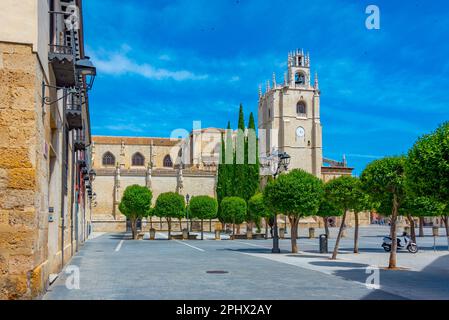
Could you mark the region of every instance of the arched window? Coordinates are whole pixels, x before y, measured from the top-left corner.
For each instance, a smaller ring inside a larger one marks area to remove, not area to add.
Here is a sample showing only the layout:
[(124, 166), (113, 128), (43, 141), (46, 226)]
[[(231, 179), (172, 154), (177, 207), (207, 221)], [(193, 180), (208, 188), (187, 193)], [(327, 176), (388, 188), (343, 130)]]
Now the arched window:
[(132, 160), (132, 166), (145, 166), (145, 159), (143, 155), (141, 153), (137, 152), (137, 153), (133, 155)]
[(306, 79), (305, 80), (305, 75), (303, 73), (299, 72), (295, 74), (295, 83), (298, 85), (305, 85)]
[(170, 155), (166, 155), (168, 156), (165, 156), (163, 163), (163, 166), (167, 168), (171, 168), (173, 167), (173, 163), (171, 158)]
[(307, 113), (307, 111), (306, 106), (304, 102), (300, 101), (299, 103), (298, 101), (297, 108), (297, 115), (300, 116), (305, 117)]
[(115, 164), (115, 159), (114, 155), (110, 152), (106, 152), (103, 156), (103, 162), (102, 160), (103, 166), (114, 166)]

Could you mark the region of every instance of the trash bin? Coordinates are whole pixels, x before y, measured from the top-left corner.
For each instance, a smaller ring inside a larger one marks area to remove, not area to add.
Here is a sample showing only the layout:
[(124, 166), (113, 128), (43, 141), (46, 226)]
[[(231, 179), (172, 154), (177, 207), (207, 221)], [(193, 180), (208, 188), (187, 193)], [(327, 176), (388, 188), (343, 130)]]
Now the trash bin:
[(150, 232), (150, 240), (155, 240), (156, 230), (153, 228), (151, 228), (149, 234)]
[(326, 234), (321, 234), (319, 238), (320, 252), (322, 254), (328, 253), (328, 238)]

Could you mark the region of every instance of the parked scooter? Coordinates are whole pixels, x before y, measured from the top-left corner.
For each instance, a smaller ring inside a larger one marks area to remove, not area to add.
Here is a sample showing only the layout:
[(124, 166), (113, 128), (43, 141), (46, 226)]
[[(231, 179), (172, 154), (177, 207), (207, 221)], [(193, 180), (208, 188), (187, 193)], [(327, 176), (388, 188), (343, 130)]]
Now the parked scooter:
[[(398, 250), (405, 249), (407, 249), (410, 253), (415, 254), (419, 251), (417, 244), (412, 242), (410, 237), (408, 236), (406, 232), (404, 232), (402, 236), (397, 236), (397, 241), (398, 245), (397, 246)], [(383, 239), (383, 243), (382, 245), (383, 249), (387, 252), (391, 252), (392, 248), (392, 238), (390, 237), (386, 237)]]

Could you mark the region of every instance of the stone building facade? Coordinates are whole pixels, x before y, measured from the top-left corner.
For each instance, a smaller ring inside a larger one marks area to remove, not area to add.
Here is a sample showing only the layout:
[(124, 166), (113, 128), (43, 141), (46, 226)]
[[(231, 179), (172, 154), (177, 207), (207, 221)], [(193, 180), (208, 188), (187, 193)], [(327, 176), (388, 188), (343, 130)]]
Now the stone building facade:
[[(153, 202), (163, 192), (176, 192), (188, 196), (204, 195), (215, 196), (217, 172), (221, 149), (221, 139), (226, 130), (214, 128), (202, 129), (198, 128), (189, 133), (182, 133), (180, 138), (141, 138), (119, 137), (94, 137), (93, 166), (98, 174), (94, 186), (96, 197), (92, 219), (95, 231), (126, 231), (126, 220), (118, 211), (119, 202), (126, 187), (135, 184), (147, 186), (153, 191)], [(259, 92), (259, 107), (258, 111), (260, 156), (262, 164), (274, 151), (287, 152), (292, 159), (289, 169), (302, 169), (326, 181), (345, 175), (352, 175), (353, 169), (348, 167), (345, 158), (341, 162), (323, 158), (322, 129), (320, 118), (320, 92), (317, 74), (313, 85), (311, 85), (310, 56), (298, 50), (289, 54), (288, 61), (288, 68), (283, 84), (277, 84), (274, 76), (272, 83), (268, 82), (265, 93)], [(316, 227), (322, 224), (321, 219), (310, 217), (299, 222), (303, 226)], [(370, 224), (370, 214), (360, 214), (361, 224)], [(153, 227), (160, 230), (167, 230), (165, 222), (156, 222)], [(351, 225), (355, 222), (353, 215), (349, 214), (347, 225)], [(340, 219), (334, 218), (335, 225), (339, 225)], [(271, 174), (261, 170), (262, 175)], [(234, 141), (238, 133), (233, 132)], [(281, 221), (285, 221), (284, 217), (280, 217)]]
[[(37, 0), (2, 0), (0, 15), (0, 299), (29, 299), (39, 296), (88, 237), (89, 193), (87, 174), (90, 157), (89, 153), (90, 135), (89, 110), (85, 76), (75, 66), (76, 62), (84, 60), (82, 13), (81, 1)], [(75, 14), (78, 19), (75, 25), (71, 19)]]

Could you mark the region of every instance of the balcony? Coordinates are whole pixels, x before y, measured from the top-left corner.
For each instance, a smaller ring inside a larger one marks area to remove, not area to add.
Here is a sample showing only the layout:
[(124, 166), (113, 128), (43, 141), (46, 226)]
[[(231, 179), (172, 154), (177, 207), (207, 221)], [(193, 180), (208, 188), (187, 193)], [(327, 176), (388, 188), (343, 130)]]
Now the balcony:
[(86, 141), (84, 133), (82, 130), (77, 130), (75, 135), (74, 142), (74, 147), (75, 151), (85, 151), (86, 149)]
[(82, 111), (81, 102), (79, 98), (75, 95), (71, 95), (70, 97), (69, 95), (68, 101), (66, 107), (66, 118), (69, 130), (81, 130), (83, 127)]
[(64, 87), (66, 88), (75, 86), (76, 82), (75, 69), (75, 58), (74, 53), (72, 47), (63, 45), (49, 45), (49, 60), (52, 67), (55, 75), (56, 85), (59, 87)]

